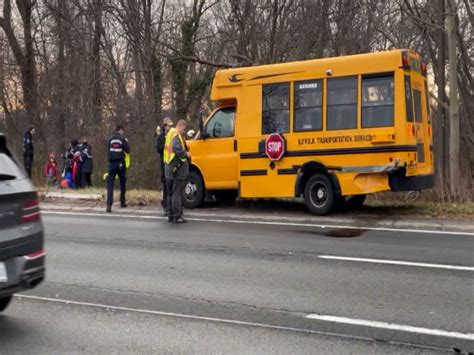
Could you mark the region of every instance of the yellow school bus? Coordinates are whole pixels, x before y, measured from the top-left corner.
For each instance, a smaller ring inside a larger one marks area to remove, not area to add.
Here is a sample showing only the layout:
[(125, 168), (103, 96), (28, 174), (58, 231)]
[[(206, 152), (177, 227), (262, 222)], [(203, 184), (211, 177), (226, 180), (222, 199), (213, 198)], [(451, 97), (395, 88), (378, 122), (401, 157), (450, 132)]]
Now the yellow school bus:
[(206, 196), (213, 195), (218, 199), (233, 200), (238, 196), (242, 198), (294, 198), (302, 196), (310, 212), (319, 215), (327, 214), (342, 203), (362, 204), (367, 194), (385, 191), (402, 191), (428, 189), (433, 186), (432, 129), (427, 88), (426, 67), (418, 53), (410, 50), (393, 50), (381, 52), (259, 66), (234, 68), (217, 71), (212, 84), (211, 98), (217, 107), (206, 120), (200, 120), (200, 131), (189, 143), (192, 161), (185, 189), (185, 206), (192, 208), (200, 206)]

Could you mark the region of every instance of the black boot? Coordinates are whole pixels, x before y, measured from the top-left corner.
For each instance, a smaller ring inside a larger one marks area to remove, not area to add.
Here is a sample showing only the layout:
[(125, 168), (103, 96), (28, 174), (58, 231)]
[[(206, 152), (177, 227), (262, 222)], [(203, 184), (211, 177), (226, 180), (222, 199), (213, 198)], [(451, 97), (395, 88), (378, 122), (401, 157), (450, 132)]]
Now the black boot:
[(112, 211), (112, 205), (111, 204), (107, 204), (106, 211), (107, 213), (111, 213)]
[(122, 201), (120, 205), (121, 207), (122, 208), (126, 208), (128, 206), (124, 201), (123, 202)]

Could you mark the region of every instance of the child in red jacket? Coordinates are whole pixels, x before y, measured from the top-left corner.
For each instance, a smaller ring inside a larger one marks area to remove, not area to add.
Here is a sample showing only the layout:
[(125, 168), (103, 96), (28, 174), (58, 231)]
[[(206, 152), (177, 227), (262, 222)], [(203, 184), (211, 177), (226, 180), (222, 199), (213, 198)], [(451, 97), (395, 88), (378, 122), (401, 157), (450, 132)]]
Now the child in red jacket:
[(57, 174), (57, 164), (54, 156), (51, 152), (48, 157), (48, 160), (44, 167), (44, 171), (48, 186), (52, 186), (50, 185), (56, 186), (58, 185)]

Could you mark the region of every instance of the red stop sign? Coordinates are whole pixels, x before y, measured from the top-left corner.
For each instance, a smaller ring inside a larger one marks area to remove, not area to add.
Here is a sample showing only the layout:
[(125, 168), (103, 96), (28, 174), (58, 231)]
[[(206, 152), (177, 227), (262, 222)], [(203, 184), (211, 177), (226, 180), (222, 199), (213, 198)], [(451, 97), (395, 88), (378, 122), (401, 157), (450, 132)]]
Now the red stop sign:
[(273, 161), (277, 161), (281, 159), (285, 152), (285, 141), (281, 134), (277, 133), (273, 133), (268, 136), (265, 142), (265, 152), (269, 159)]

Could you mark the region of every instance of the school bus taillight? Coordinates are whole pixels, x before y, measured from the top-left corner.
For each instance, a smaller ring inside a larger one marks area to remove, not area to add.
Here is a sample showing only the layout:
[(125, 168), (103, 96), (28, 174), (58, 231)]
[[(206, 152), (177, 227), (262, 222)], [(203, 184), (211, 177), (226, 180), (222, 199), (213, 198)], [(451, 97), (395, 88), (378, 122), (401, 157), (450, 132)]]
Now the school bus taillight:
[(423, 76), (426, 76), (427, 74), (427, 65), (426, 63), (422, 63), (421, 66), (421, 72)]
[(405, 69), (410, 69), (409, 56), (407, 51), (403, 51), (402, 54), (402, 67)]

